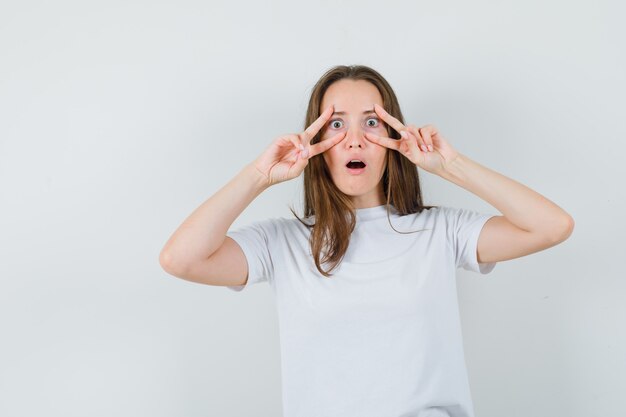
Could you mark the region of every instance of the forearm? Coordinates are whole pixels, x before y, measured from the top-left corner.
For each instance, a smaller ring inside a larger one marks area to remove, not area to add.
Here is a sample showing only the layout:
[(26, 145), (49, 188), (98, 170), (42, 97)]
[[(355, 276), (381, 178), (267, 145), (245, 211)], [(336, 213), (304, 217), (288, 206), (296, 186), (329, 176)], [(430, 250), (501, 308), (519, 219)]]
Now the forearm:
[(234, 221), (252, 201), (268, 187), (267, 180), (252, 164), (248, 164), (231, 180), (190, 214), (169, 239), (162, 251), (160, 256), (161, 264), (171, 268), (182, 267), (200, 259), (206, 259), (221, 246), (229, 229)]
[(479, 164), (460, 153), (457, 158), (447, 164), (438, 175), (471, 192), (487, 202), (497, 209), (512, 223), (526, 231), (554, 236), (562, 234), (570, 228), (573, 221), (570, 215), (557, 205), (540, 194), (520, 183), (501, 174)]

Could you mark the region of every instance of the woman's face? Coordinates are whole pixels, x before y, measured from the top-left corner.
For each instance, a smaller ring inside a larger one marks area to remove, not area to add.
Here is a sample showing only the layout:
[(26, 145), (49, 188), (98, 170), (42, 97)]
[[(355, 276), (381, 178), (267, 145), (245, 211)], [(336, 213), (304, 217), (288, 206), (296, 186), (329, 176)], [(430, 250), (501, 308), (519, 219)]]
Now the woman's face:
[[(381, 180), (385, 169), (387, 148), (368, 141), (364, 135), (364, 131), (378, 135), (387, 136), (386, 125), (374, 111), (374, 102), (383, 107), (382, 98), (377, 88), (369, 82), (362, 80), (342, 79), (332, 84), (326, 91), (323, 98), (320, 111), (322, 111), (332, 104), (335, 111), (321, 131), (321, 140), (325, 140), (340, 132), (347, 131), (345, 138), (322, 154), (335, 184), (342, 192), (350, 196), (356, 208), (365, 208), (383, 205), (385, 201)], [(351, 160), (359, 160), (365, 164), (355, 163), (349, 164)]]

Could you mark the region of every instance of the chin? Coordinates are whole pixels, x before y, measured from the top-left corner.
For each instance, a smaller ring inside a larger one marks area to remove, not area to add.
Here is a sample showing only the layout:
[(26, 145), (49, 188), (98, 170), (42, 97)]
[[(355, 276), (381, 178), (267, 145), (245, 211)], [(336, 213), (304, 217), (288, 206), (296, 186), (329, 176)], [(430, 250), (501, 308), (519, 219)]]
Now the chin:
[(372, 192), (374, 187), (370, 188), (359, 188), (361, 189), (350, 188), (338, 186), (337, 188), (344, 194), (351, 197), (359, 197), (363, 196)]

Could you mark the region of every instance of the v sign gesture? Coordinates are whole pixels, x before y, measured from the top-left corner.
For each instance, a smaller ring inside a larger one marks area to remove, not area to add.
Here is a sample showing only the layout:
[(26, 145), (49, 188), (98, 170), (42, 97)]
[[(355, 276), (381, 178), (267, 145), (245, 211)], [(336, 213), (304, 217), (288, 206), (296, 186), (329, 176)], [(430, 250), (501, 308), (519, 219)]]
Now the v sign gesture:
[(288, 134), (281, 136), (274, 140), (270, 146), (255, 160), (254, 165), (259, 172), (267, 179), (268, 186), (298, 177), (308, 163), (308, 159), (327, 150), (341, 141), (345, 137), (345, 132), (340, 133), (324, 141), (311, 145), (310, 143), (317, 133), (325, 124), (332, 114), (334, 108), (331, 104), (304, 132), (297, 134)]
[(378, 104), (374, 104), (374, 110), (384, 121), (401, 135), (402, 139), (396, 139), (375, 135), (365, 131), (365, 137), (370, 141), (379, 145), (398, 151), (416, 165), (434, 174), (438, 174), (442, 172), (446, 164), (454, 160), (459, 154), (441, 135), (435, 126), (431, 125), (427, 125), (421, 128), (411, 125), (405, 126), (397, 119), (388, 113)]

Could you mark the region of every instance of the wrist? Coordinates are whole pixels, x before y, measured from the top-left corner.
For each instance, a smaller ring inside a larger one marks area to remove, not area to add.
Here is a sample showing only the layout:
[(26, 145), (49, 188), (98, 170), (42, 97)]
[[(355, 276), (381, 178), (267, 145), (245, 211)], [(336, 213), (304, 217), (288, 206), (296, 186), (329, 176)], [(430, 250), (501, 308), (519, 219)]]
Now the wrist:
[(269, 180), (256, 166), (254, 162), (252, 162), (245, 166), (241, 173), (241, 174), (245, 176), (248, 181), (252, 183), (255, 190), (257, 190), (257, 193), (260, 193), (266, 189), (270, 186)]
[(464, 172), (468, 162), (466, 157), (460, 153), (456, 153), (458, 154), (452, 159), (444, 163), (439, 173), (439, 175), (443, 178), (451, 181), (457, 183), (462, 180), (465, 176)]

